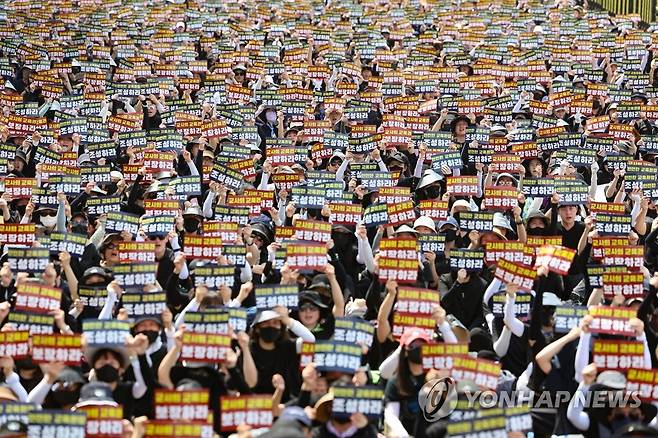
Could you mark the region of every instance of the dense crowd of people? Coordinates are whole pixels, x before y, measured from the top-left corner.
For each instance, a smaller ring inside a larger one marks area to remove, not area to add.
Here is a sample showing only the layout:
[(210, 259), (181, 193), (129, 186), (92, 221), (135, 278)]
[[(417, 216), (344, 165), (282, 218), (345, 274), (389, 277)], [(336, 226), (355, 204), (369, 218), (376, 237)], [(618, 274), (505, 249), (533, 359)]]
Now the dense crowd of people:
[[(0, 123), (0, 436), (89, 437), (378, 437), (658, 436), (658, 160), (658, 28), (632, 16), (616, 16), (577, 0), (447, 1), (440, 0), (162, 1), (14, 1), (0, 5), (0, 73), (3, 77)], [(508, 400), (488, 407), (482, 397)]]

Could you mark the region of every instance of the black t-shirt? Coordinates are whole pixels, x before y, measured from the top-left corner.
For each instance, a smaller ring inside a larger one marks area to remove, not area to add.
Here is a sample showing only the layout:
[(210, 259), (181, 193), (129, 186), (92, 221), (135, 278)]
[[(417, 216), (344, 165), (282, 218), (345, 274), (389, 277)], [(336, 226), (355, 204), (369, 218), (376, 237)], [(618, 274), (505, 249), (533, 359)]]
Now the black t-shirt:
[(286, 402), (293, 396), (297, 395), (301, 386), (299, 366), (299, 358), (296, 349), (296, 345), (295, 341), (289, 340), (283, 340), (276, 343), (276, 347), (272, 350), (265, 350), (260, 347), (257, 342), (252, 342), (250, 348), (258, 373), (258, 381), (256, 387), (253, 388), (254, 393), (272, 393), (275, 392), (271, 382), (273, 374), (279, 374), (283, 377), (286, 384), (282, 402)]
[(220, 403), (220, 396), (227, 394), (224, 375), (214, 368), (207, 366), (197, 368), (178, 366), (174, 366), (170, 372), (170, 379), (176, 386), (182, 379), (190, 379), (196, 381), (204, 388), (209, 388), (209, 406), (213, 413), (214, 423), (214, 428), (217, 433), (220, 429), (221, 424)]
[(385, 396), (386, 402), (400, 402), (400, 411), (399, 418), (402, 424), (410, 435), (413, 435), (416, 429), (416, 420), (422, 417), (421, 409), (418, 400), (418, 394), (425, 382), (425, 374), (417, 376), (410, 376), (412, 383), (413, 393), (409, 396), (404, 397), (400, 395), (397, 385), (398, 376), (391, 378), (387, 383), (385, 390)]

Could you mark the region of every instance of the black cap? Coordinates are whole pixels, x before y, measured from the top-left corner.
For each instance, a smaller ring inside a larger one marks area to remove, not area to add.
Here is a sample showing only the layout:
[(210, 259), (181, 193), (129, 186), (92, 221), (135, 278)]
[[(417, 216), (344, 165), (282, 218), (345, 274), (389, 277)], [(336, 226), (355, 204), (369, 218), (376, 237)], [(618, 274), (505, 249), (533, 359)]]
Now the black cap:
[(319, 294), (312, 290), (304, 290), (299, 293), (299, 305), (301, 306), (302, 302), (310, 302), (321, 309), (326, 309), (328, 306), (323, 303)]
[(103, 277), (107, 281), (113, 280), (113, 275), (101, 267), (95, 266), (88, 268), (84, 272), (81, 280), (84, 284), (91, 276), (96, 275)]

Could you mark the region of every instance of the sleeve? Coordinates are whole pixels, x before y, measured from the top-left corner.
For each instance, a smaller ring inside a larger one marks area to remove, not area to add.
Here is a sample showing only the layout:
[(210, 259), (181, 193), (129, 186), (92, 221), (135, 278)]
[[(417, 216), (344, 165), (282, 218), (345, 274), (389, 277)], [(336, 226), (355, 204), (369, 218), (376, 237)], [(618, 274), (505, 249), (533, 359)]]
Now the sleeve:
[(38, 405), (42, 405), (51, 388), (52, 388), (52, 384), (44, 377), (30, 392), (27, 397), (27, 403), (34, 403)]
[(504, 326), (500, 335), (493, 345), (494, 350), (498, 357), (504, 357), (508, 351), (512, 332), (505, 326)]
[(520, 320), (516, 318), (514, 310), (515, 301), (515, 297), (511, 297), (507, 294), (506, 301), (504, 307), (504, 321), (511, 331), (515, 336), (520, 337), (523, 335), (525, 328), (524, 324)]
[(381, 378), (389, 380), (395, 376), (396, 374), (402, 347), (400, 346), (383, 361), (378, 368)]
[(448, 322), (444, 321), (441, 325), (438, 326), (440, 332), (442, 336), (445, 343), (450, 344), (455, 344), (459, 342), (451, 327)]
[(574, 368), (575, 373), (574, 378), (577, 382), (581, 383), (582, 379), (582, 372), (589, 362), (589, 353), (591, 337), (591, 333), (587, 332), (581, 332), (575, 355)]
[(494, 278), (485, 291), (483, 298), (483, 301), (486, 305), (494, 294), (498, 293), (501, 289), (502, 283), (498, 278)]
[(216, 193), (212, 191), (209, 191), (203, 204), (203, 209), (202, 211), (205, 218), (209, 219), (213, 217), (213, 212), (212, 207)]
[(570, 401), (567, 410), (567, 417), (572, 424), (581, 431), (585, 431), (589, 429), (590, 423), (590, 419), (588, 414), (584, 412), (584, 403), (585, 393), (590, 386), (580, 383), (578, 389)]
[(13, 372), (5, 379), (6, 385), (12, 390), (17, 397), (19, 402), (26, 402), (28, 398), (28, 394), (20, 382), (20, 379), (17, 373)]

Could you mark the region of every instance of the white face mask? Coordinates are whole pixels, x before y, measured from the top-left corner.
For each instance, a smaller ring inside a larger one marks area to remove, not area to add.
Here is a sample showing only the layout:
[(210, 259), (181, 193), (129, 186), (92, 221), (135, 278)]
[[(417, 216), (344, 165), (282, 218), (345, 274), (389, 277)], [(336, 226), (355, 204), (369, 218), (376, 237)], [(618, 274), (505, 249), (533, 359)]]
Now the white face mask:
[(40, 221), (42, 225), (48, 228), (54, 228), (57, 222), (57, 217), (55, 216), (40, 216)]

